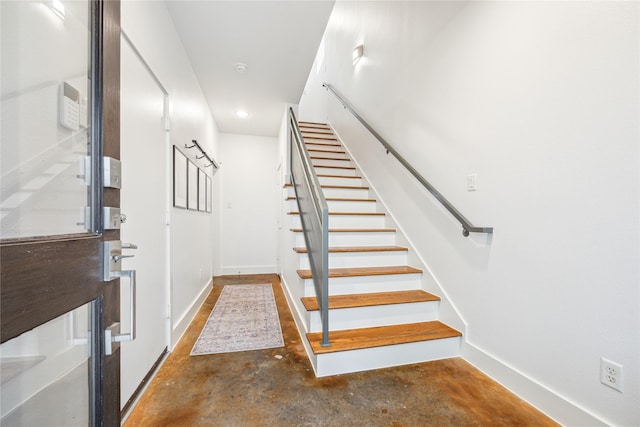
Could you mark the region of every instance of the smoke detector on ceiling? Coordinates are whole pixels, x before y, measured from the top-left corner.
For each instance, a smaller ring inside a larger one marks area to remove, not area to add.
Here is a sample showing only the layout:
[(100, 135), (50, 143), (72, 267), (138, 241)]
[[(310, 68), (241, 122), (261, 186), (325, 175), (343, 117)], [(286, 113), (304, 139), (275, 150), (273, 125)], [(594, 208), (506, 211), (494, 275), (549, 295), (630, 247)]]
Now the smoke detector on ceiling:
[(236, 63), (234, 67), (237, 72), (239, 73), (243, 73), (247, 71), (247, 65), (243, 63)]

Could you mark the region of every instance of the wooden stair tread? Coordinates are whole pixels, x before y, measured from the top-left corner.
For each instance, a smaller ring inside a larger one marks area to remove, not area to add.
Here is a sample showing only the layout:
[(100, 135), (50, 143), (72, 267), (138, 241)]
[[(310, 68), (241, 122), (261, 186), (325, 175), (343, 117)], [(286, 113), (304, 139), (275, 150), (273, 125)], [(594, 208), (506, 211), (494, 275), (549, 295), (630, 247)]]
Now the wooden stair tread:
[[(303, 142), (307, 145), (316, 145), (326, 147), (343, 147), (340, 143), (335, 140), (337, 142), (328, 142), (331, 140), (324, 139), (320, 139), (316, 140), (315, 141), (313, 137), (306, 136), (308, 137), (303, 137)], [(309, 141), (312, 140), (314, 141)]]
[(347, 158), (338, 158), (326, 157), (310, 156), (310, 159), (313, 160), (326, 160), (339, 161), (343, 161), (350, 162), (351, 160)]
[(387, 215), (383, 212), (329, 212), (330, 215), (347, 216), (384, 216)]
[[(329, 296), (329, 309), (337, 309), (365, 307), (411, 303), (440, 301), (440, 298), (423, 290), (406, 290), (404, 291), (384, 292), (342, 295), (337, 295)], [(314, 296), (312, 297), (303, 297), (301, 300), (307, 311), (319, 311), (318, 299)]]
[(303, 134), (303, 137), (311, 135), (318, 136), (323, 137), (321, 138), (328, 137), (335, 138), (335, 135), (329, 130), (323, 131), (323, 129), (319, 129), (315, 128), (313, 130), (309, 129), (301, 129), (301, 133)]
[[(398, 251), (408, 251), (408, 247), (394, 246), (355, 246), (351, 247), (329, 247), (329, 253), (346, 253), (369, 252), (375, 252)], [(293, 249), (295, 252), (300, 254), (307, 253), (306, 247), (299, 247)]]
[(313, 123), (299, 123), (299, 127), (302, 128), (320, 129), (323, 130), (330, 130), (330, 128), (327, 124)]
[(362, 179), (362, 177), (360, 176), (346, 176), (340, 175), (322, 174), (317, 174), (317, 177), (336, 178), (340, 178), (357, 179)]
[(309, 149), (308, 147), (307, 151), (321, 153), (341, 154), (346, 154), (346, 152), (345, 151), (331, 150), (311, 149)]
[[(350, 198), (325, 198), (326, 201), (339, 201), (360, 202), (376, 202), (376, 199), (370, 199)], [(296, 196), (290, 196), (286, 198), (287, 201), (292, 200), (296, 200)]]
[(304, 124), (319, 125), (328, 126), (328, 124), (326, 123), (316, 122), (301, 120), (297, 122), (300, 124)]
[[(322, 188), (333, 189), (348, 189), (365, 190), (369, 190), (370, 188), (366, 186), (352, 186), (332, 185), (323, 185), (319, 186)], [(284, 187), (293, 187), (293, 184), (289, 183), (285, 183)]]
[[(344, 216), (385, 216), (385, 212), (329, 212), (329, 215)], [(288, 212), (289, 215), (299, 215), (299, 212), (295, 211), (291, 211), (293, 212)]]
[(316, 165), (318, 164), (314, 165), (313, 164), (314, 168), (323, 168), (336, 169), (355, 170), (356, 168), (352, 166), (343, 166), (323, 165)]
[[(365, 232), (369, 233), (382, 232), (395, 232), (397, 229), (389, 228), (374, 228), (376, 229), (368, 228), (344, 228), (340, 229), (331, 229), (327, 230), (331, 233), (342, 232)], [(304, 231), (300, 228), (293, 229), (289, 230), (293, 232), (299, 232), (297, 233)]]
[(324, 131), (331, 131), (331, 129), (327, 127), (312, 126), (304, 125), (303, 126), (299, 126), (301, 132), (305, 132)]
[(301, 133), (313, 134), (322, 135), (329, 135), (333, 136), (333, 132), (329, 129), (321, 128), (314, 128), (316, 127), (308, 128), (308, 127), (305, 129), (301, 129)]
[(448, 338), (452, 338), (462, 336), (460, 332), (438, 321), (416, 323), (336, 331), (329, 331), (329, 340), (332, 346), (326, 347), (321, 347), (322, 333), (318, 332), (306, 334), (314, 353), (321, 354), (393, 345)]
[[(406, 266), (395, 266), (373, 267), (341, 268), (329, 269), (329, 278), (357, 277), (368, 276), (390, 275), (403, 274), (413, 274), (422, 273), (422, 270), (404, 265)], [(311, 270), (297, 270), (299, 277), (303, 279), (311, 279), (312, 275)]]
[(330, 201), (336, 201), (355, 202), (376, 202), (376, 199), (364, 198), (325, 198), (325, 200)]
[(371, 189), (367, 186), (354, 186), (334, 185), (321, 185), (321, 188), (334, 189), (347, 189), (364, 190), (368, 190)]

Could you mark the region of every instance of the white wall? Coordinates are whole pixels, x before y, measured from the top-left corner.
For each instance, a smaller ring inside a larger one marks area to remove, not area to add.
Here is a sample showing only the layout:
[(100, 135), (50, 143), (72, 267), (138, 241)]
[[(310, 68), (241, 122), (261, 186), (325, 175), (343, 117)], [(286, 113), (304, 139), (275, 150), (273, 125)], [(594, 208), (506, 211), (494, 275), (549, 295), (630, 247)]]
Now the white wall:
[[(217, 159), (218, 151), (217, 128), (164, 2), (154, 1), (124, 1), (122, 5), (122, 27), (170, 95), (170, 137), (172, 144), (177, 145), (202, 168), (206, 164), (201, 160), (195, 160), (196, 150), (185, 150), (184, 145), (195, 138), (207, 153)], [(170, 208), (171, 234), (170, 233), (172, 343), (176, 342), (185, 330), (210, 287), (213, 273), (214, 243), (217, 237), (213, 214)], [(213, 178), (213, 201), (214, 211), (218, 205), (218, 175)], [(211, 173), (210, 167), (206, 172)]]
[[(467, 323), (463, 356), (562, 423), (569, 425), (636, 425), (640, 424), (639, 345), (640, 174), (639, 131), (639, 3), (629, 2), (337, 2), (325, 35), (323, 63), (316, 63), (300, 105), (300, 119), (331, 122), (387, 206)], [(322, 80), (333, 84), (380, 133), (390, 142), (474, 224), (496, 227), (493, 236), (462, 237), (458, 223), (423, 191), (341, 106), (318, 85)], [(623, 394), (599, 383), (600, 356), (625, 365)], [(364, 42), (365, 58), (354, 68), (351, 62), (351, 49)], [(466, 192), (466, 174), (478, 175), (478, 191)]]
[(219, 173), (221, 181), (221, 212), (220, 216), (221, 240), (220, 264), (222, 274), (251, 274), (276, 273), (278, 269), (277, 231), (279, 224), (279, 186), (278, 167), (278, 138), (220, 133), (220, 159), (222, 166)]

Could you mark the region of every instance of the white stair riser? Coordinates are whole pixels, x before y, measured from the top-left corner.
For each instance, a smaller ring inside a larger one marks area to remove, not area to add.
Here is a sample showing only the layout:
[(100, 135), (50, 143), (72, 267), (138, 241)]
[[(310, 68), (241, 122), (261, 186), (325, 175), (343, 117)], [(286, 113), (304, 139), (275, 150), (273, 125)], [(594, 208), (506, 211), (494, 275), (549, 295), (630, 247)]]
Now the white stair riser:
[(352, 228), (356, 229), (363, 228), (385, 228), (386, 224), (386, 218), (382, 215), (364, 215), (360, 216), (356, 215), (330, 215), (329, 220), (329, 224), (330, 228)]
[[(385, 228), (385, 217), (380, 215), (329, 215), (329, 227), (338, 229), (349, 228), (355, 228), (359, 229), (366, 228)], [(290, 223), (292, 228), (301, 228), (300, 216), (296, 214), (292, 214)]]
[(338, 177), (340, 178), (332, 177), (324, 177), (320, 176), (318, 178), (321, 185), (329, 185), (352, 186), (360, 186), (364, 185), (362, 178), (348, 178)]
[[(406, 323), (416, 323), (420, 322), (433, 321), (438, 319), (438, 301), (426, 302), (399, 304), (392, 304), (381, 306), (350, 308), (331, 310), (329, 312), (329, 330), (331, 331), (383, 326), (388, 326)], [(308, 324), (308, 330), (311, 332), (322, 332), (322, 324), (319, 311), (307, 312)]]
[[(311, 158), (313, 166), (333, 166), (348, 167), (353, 165), (350, 159), (337, 159), (333, 160), (327, 159), (321, 159)], [(313, 156), (316, 157), (321, 157), (319, 156)]]
[(371, 198), (369, 190), (365, 188), (361, 189), (345, 188), (322, 188), (325, 198), (347, 198), (364, 199)]
[(330, 212), (377, 212), (377, 205), (375, 201), (342, 201), (328, 200), (327, 202)]
[(329, 148), (329, 147), (333, 148), (336, 144), (340, 146), (335, 148), (341, 148), (342, 146), (338, 141), (334, 140), (330, 140), (318, 138), (315, 138), (311, 136), (306, 136), (308, 137), (304, 137), (307, 148), (310, 148), (315, 146), (319, 146), (322, 148)]
[(319, 166), (314, 167), (316, 174), (324, 174), (344, 176), (355, 176), (356, 174), (356, 170), (354, 169), (327, 168), (326, 168)]
[[(327, 202), (330, 212), (376, 212), (377, 206), (376, 201), (336, 201), (328, 200)], [(296, 211), (296, 213), (299, 209), (297, 204), (297, 200), (293, 199), (289, 201), (288, 212)]]
[[(329, 232), (329, 247), (354, 246), (388, 246), (395, 245), (395, 232)], [(305, 247), (305, 240), (302, 232), (297, 232), (295, 240), (296, 247)]]
[(338, 352), (313, 356), (312, 360), (317, 376), (321, 377), (383, 368), (443, 359), (459, 356), (460, 348), (460, 337), (451, 338), (371, 348), (360, 350)]
[[(322, 189), (325, 198), (339, 198), (362, 199), (366, 199), (373, 198), (372, 193), (369, 189), (363, 188), (328, 188), (326, 187)], [(296, 197), (295, 190), (291, 185), (286, 188), (286, 197)]]
[(347, 154), (343, 152), (338, 151), (342, 151), (339, 147), (335, 147), (335, 151), (332, 147), (323, 148), (313, 147), (308, 147), (309, 155), (313, 157), (322, 157), (338, 159), (346, 159), (348, 158)]
[[(329, 253), (329, 268), (352, 268), (378, 266), (394, 266), (407, 264), (407, 251), (386, 251), (384, 252), (368, 252), (346, 253)], [(299, 269), (310, 269), (309, 259), (307, 254), (300, 254), (300, 258)]]
[[(338, 295), (395, 291), (404, 290), (421, 289), (421, 274), (399, 274), (397, 275), (363, 276), (357, 277), (329, 278), (329, 291), (330, 295)], [(304, 279), (304, 296), (314, 296), (316, 295), (312, 279)]]

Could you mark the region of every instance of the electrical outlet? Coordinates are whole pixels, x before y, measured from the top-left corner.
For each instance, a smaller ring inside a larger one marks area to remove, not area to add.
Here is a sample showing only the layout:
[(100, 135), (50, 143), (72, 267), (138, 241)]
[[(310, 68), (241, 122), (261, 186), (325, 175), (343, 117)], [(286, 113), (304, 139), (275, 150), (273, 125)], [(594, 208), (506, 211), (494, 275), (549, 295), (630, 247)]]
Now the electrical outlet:
[(466, 176), (467, 180), (467, 191), (471, 192), (472, 191), (476, 191), (477, 187), (476, 185), (477, 181), (477, 174), (470, 174)]
[(615, 362), (608, 360), (604, 358), (601, 358), (600, 371), (600, 379), (601, 383), (606, 385), (621, 392), (622, 392), (623, 380), (623, 366)]

